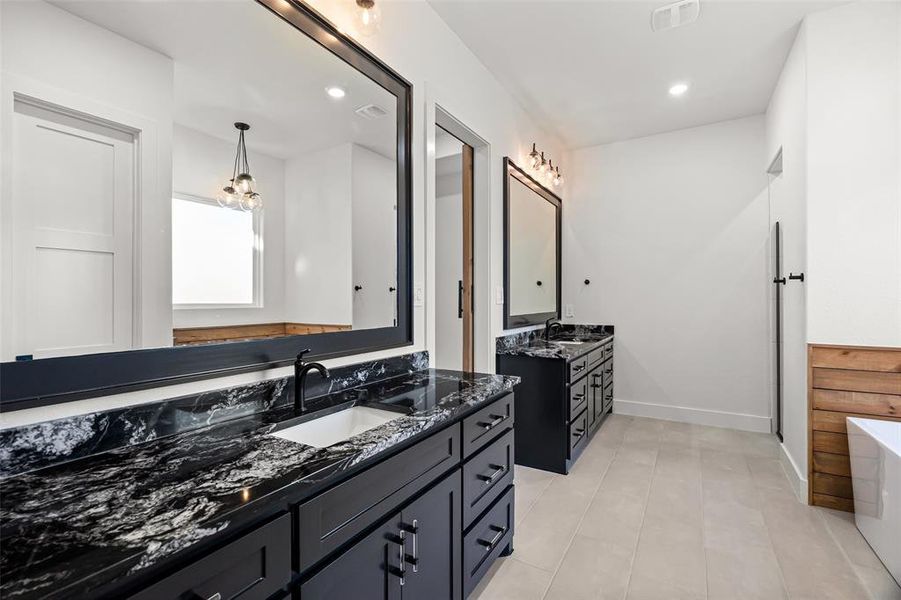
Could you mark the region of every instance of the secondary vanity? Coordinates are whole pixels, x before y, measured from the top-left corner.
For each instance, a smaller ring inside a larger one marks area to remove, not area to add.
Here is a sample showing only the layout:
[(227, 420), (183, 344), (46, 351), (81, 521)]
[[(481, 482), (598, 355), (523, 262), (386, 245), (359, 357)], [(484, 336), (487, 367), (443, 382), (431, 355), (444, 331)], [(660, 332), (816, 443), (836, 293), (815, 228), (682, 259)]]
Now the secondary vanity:
[(496, 368), (498, 373), (520, 377), (523, 382), (516, 394), (517, 427), (516, 464), (567, 474), (613, 407), (613, 326), (560, 324), (561, 250), (560, 238), (562, 199), (509, 159), (505, 159), (504, 214), (505, 329), (539, 325), (545, 326), (496, 338)]
[[(56, 3), (2, 2), (2, 143), (14, 161), (0, 207), (4, 244), (1, 288), (12, 291), (0, 314), (0, 407), (6, 420), (0, 434), (0, 593), (4, 598), (269, 599), (371, 598), (460, 599), (469, 593), (499, 555), (513, 551), (514, 377), (432, 370), (425, 352), (328, 369), (317, 361), (412, 345), (411, 84), (299, 1)], [(226, 376), (243, 378), (187, 396), (164, 389), (104, 401), (103, 397)]]

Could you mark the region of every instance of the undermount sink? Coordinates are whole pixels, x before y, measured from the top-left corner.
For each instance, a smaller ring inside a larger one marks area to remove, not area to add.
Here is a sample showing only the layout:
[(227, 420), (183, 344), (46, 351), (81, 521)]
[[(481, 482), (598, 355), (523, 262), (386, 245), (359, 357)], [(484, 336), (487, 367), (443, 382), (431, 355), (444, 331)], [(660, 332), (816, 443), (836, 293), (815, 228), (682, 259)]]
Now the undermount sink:
[(354, 436), (404, 416), (402, 413), (363, 406), (354, 406), (349, 408), (289, 427), (271, 434), (286, 440), (319, 448), (324, 448), (346, 440)]
[(552, 340), (556, 343), (566, 345), (581, 345), (585, 343), (587, 342), (579, 341), (572, 341), (556, 340)]

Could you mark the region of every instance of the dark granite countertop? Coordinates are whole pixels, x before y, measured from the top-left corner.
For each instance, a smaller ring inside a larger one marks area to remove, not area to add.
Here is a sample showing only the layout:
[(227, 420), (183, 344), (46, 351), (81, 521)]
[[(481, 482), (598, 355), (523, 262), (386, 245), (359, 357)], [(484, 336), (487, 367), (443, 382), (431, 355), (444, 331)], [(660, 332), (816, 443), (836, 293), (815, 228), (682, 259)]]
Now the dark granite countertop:
[[(566, 360), (573, 360), (580, 357), (605, 344), (613, 338), (613, 334), (603, 334), (603, 335), (574, 338), (565, 337), (561, 339), (552, 338), (547, 341), (543, 339), (534, 339), (522, 344), (497, 350), (499, 354)], [(562, 341), (581, 341), (581, 344), (566, 344)]]
[(236, 529), (272, 509), (272, 503), (288, 506), (350, 476), (390, 450), (410, 445), (434, 430), (462, 419), (488, 400), (510, 389), (520, 381), (515, 377), (426, 369), (309, 400), (308, 413), (369, 402), (387, 403), (405, 412), (404, 416), (328, 448), (318, 449), (268, 435), (299, 415), (286, 406), (154, 440), (111, 450), (0, 479), (0, 570), (3, 574), (0, 591), (3, 598), (54, 598), (84, 595), (151, 567), (160, 567), (176, 555), (218, 533)]

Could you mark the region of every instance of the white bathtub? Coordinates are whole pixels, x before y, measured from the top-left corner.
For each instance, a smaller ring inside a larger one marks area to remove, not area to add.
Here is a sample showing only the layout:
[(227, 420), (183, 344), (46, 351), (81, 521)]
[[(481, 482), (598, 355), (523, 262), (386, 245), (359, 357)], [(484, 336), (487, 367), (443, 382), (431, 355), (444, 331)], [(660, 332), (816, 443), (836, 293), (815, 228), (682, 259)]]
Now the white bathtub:
[(901, 422), (854, 418), (846, 418), (850, 453), (856, 525), (896, 581), (901, 585)]

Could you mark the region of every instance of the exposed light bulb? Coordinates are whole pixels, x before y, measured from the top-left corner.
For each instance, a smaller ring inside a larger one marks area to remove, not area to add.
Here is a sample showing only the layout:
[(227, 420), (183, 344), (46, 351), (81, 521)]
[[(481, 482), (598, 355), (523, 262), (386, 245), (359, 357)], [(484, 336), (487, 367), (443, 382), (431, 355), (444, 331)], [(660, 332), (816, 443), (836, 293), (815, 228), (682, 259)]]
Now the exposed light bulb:
[(528, 156), (527, 161), (528, 168), (535, 169), (540, 165), (541, 158), (536, 148), (536, 144), (533, 143), (532, 149)]
[(234, 185), (238, 192), (245, 194), (252, 192), (252, 186), (255, 181), (251, 175), (247, 173), (240, 173), (234, 181)]
[(549, 170), (549, 166), (548, 161), (545, 159), (543, 151), (540, 154), (540, 160), (539, 164), (537, 168), (538, 168), (539, 173), (544, 174)]
[(552, 176), (552, 182), (555, 187), (562, 185), (563, 179), (558, 166), (555, 169)]
[(217, 196), (217, 203), (224, 208), (234, 208), (238, 203), (238, 193), (231, 183), (222, 188), (222, 189)]
[(355, 18), (356, 28), (362, 35), (367, 36), (374, 34), (379, 29), (381, 21), (381, 12), (374, 0), (356, 0), (356, 5)]

